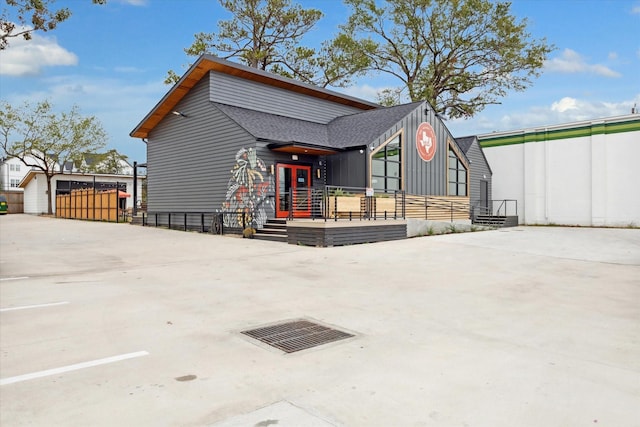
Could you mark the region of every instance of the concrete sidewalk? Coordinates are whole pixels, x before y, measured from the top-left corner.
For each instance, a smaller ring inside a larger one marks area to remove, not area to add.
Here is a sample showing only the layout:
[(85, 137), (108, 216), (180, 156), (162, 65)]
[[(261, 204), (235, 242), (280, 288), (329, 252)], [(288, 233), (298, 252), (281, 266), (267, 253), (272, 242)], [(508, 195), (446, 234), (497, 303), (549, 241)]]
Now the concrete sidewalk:
[[(640, 426), (640, 230), (536, 227), (423, 237), (406, 240), (325, 249), (118, 224), (96, 223), (9, 214), (0, 220), (0, 425), (198, 426)], [(243, 330), (289, 319), (308, 319), (353, 333), (356, 337), (288, 355), (239, 334)]]

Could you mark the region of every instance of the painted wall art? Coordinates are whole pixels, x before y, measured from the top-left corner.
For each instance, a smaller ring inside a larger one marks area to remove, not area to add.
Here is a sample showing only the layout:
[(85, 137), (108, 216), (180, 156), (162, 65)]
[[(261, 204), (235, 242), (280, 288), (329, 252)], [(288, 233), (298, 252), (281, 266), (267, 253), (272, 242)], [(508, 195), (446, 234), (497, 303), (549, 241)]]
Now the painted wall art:
[(270, 214), (275, 214), (275, 209), (271, 197), (274, 191), (274, 180), (273, 175), (269, 174), (263, 161), (257, 155), (253, 148), (241, 148), (234, 157), (236, 162), (231, 172), (225, 200), (223, 204), (223, 223), (225, 227), (240, 228), (262, 228)]

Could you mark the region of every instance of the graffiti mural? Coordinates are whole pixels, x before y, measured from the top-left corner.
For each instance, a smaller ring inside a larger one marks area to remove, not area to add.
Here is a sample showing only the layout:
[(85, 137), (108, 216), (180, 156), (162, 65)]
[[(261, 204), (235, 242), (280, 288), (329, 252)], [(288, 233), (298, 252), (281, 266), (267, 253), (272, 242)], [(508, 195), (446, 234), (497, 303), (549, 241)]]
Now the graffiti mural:
[(275, 213), (274, 207), (268, 196), (274, 192), (274, 183), (273, 176), (267, 173), (267, 169), (264, 163), (252, 148), (241, 148), (235, 156), (236, 163), (231, 171), (231, 178), (229, 179), (225, 201), (223, 205), (224, 219), (224, 227), (242, 228), (244, 215), (244, 227), (261, 228), (267, 220), (268, 212)]

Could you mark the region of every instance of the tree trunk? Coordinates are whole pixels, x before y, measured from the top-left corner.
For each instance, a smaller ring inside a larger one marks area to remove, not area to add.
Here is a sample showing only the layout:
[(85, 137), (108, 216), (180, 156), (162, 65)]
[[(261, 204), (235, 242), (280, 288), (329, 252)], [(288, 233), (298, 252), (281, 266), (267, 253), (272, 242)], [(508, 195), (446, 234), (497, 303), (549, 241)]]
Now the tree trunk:
[(48, 174), (44, 174), (46, 175), (47, 183), (47, 189), (48, 209), (48, 215), (52, 215), (53, 214), (52, 205), (51, 183), (51, 179), (52, 177)]

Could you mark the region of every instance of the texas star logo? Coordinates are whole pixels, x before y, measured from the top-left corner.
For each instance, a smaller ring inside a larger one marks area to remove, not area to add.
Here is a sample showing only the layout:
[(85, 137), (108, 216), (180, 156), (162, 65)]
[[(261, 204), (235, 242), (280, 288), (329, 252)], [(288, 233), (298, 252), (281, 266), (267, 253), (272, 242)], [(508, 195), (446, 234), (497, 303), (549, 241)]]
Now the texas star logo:
[(416, 147), (419, 155), (423, 160), (428, 162), (432, 160), (436, 152), (437, 144), (435, 133), (433, 127), (428, 123), (424, 122), (419, 125), (416, 134)]

